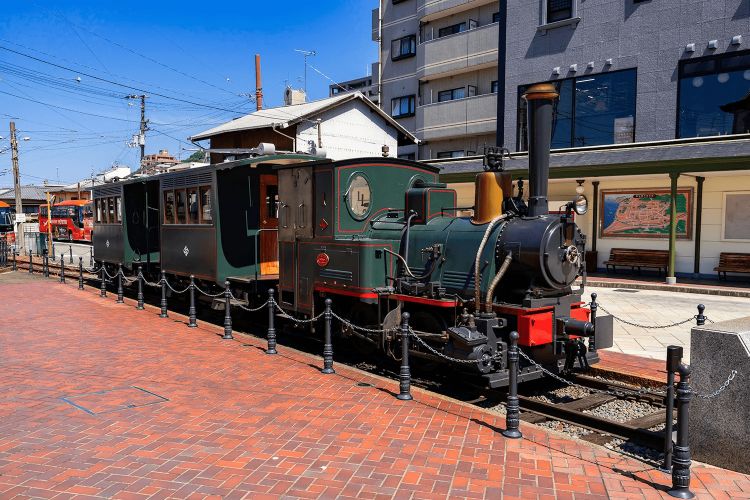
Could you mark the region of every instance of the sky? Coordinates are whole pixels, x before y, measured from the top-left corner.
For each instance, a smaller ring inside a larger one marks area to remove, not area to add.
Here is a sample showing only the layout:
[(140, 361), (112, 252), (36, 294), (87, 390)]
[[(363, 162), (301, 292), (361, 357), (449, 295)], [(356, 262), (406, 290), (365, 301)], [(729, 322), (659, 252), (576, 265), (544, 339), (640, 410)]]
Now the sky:
[(19, 0), (3, 2), (0, 30), (0, 186), (13, 186), (8, 122), (15, 121), (19, 143), (19, 161), (22, 184), (40, 184), (45, 180), (70, 184), (118, 164), (138, 168), (139, 150), (126, 145), (139, 128), (140, 103), (124, 96), (146, 93), (146, 116), (151, 122), (146, 141), (146, 155), (164, 149), (184, 159), (196, 149), (186, 137), (255, 110), (255, 96), (254, 54), (260, 53), (265, 107), (281, 106), (285, 86), (304, 87), (304, 57), (294, 49), (316, 51), (316, 55), (308, 58), (307, 87), (309, 101), (327, 97), (330, 80), (343, 81), (368, 75), (372, 61), (377, 61), (377, 44), (371, 40), (371, 10), (377, 6), (376, 0), (272, 1), (219, 1), (207, 2), (160, 0), (128, 2), (105, 0)]

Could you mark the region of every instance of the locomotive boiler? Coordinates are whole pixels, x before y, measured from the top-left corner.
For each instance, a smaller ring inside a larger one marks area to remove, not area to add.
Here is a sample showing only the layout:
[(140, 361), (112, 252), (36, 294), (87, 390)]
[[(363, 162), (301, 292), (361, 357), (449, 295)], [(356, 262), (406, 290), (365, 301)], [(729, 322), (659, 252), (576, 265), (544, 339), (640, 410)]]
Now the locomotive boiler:
[[(582, 195), (568, 203), (559, 214), (549, 214), (547, 196), (553, 101), (558, 97), (552, 85), (533, 85), (524, 96), (529, 106), (529, 203), (524, 202), (522, 180), (512, 193), (510, 173), (503, 171), (502, 155), (493, 153), (486, 156), (486, 170), (477, 176), (473, 217), (456, 216), (455, 192), (439, 182), (433, 166), (393, 159), (310, 162), (304, 166), (279, 167), (280, 302), (300, 315), (313, 315), (326, 297), (334, 297), (335, 309), (346, 313), (352, 324), (343, 333), (360, 338), (388, 354), (398, 339), (395, 333), (402, 312), (409, 312), (416, 340), (411, 347), (416, 356), (443, 363), (450, 357), (467, 362), (458, 364), (485, 378), (490, 388), (507, 384), (507, 352), (509, 332), (517, 330), (522, 351), (542, 367), (558, 372), (598, 361), (596, 349), (612, 346), (612, 317), (599, 315), (594, 322), (582, 300), (583, 287), (573, 288), (575, 280), (584, 273), (583, 260), (585, 238), (574, 221), (574, 214), (584, 215), (588, 204)], [(530, 363), (522, 362), (520, 381), (544, 376), (540, 368)]]

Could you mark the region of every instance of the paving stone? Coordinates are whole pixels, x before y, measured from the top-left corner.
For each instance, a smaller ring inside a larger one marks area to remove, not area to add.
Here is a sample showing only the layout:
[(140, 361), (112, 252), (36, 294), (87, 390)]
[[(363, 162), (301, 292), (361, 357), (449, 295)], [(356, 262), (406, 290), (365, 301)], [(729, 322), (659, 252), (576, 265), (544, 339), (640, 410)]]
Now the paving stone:
[[(158, 318), (158, 309), (135, 310), (132, 300), (118, 306), (112, 298), (100, 299), (97, 290), (78, 291), (75, 284), (63, 285), (39, 278), (8, 283), (0, 274), (0, 314), (3, 318), (0, 393), (0, 498), (22, 497), (203, 498), (446, 498), (665, 498), (669, 477), (613, 452), (523, 423), (524, 440), (503, 439), (504, 417), (416, 389), (413, 402), (399, 402), (391, 394), (399, 384), (337, 364), (337, 375), (324, 376), (309, 364), (320, 365), (321, 359), (280, 346), (278, 356), (267, 356), (254, 347), (263, 347), (264, 340), (236, 334), (236, 341), (220, 340), (221, 329), (201, 322), (197, 329), (187, 329), (185, 317), (171, 313), (168, 320)], [(738, 497), (750, 491), (750, 476), (698, 465), (694, 466), (693, 489), (699, 496)], [(636, 362), (622, 354), (602, 351), (603, 364), (625, 362), (657, 374), (656, 365)], [(125, 389), (140, 388), (167, 400), (139, 406)], [(93, 407), (105, 410), (88, 412), (68, 402), (98, 392)], [(375, 387), (356, 387), (356, 381), (366, 381)]]

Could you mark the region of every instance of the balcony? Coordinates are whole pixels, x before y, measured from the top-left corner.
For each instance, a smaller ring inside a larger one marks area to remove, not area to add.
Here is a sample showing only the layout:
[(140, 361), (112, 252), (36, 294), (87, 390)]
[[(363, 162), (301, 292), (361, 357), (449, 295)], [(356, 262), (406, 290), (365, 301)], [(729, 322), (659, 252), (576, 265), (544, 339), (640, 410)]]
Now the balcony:
[(497, 64), (497, 56), (499, 29), (497, 22), (459, 33), (435, 39), (417, 45), (417, 77), (422, 80), (444, 77), (494, 66)]
[(416, 135), (423, 140), (433, 140), (481, 134), (494, 133), (496, 129), (497, 94), (485, 94), (467, 98), (430, 104), (417, 107), (416, 112)]
[(417, 17), (424, 22), (454, 14), (488, 4), (497, 3), (497, 0), (417, 0)]

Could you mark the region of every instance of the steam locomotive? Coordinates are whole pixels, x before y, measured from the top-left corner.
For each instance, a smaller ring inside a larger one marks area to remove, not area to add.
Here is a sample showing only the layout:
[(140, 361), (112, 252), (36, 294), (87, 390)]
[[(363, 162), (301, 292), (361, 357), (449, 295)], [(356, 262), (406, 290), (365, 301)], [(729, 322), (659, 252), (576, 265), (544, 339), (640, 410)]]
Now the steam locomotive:
[[(612, 346), (612, 317), (591, 318), (581, 299), (584, 289), (571, 286), (583, 272), (584, 238), (572, 217), (586, 212), (587, 202), (582, 195), (568, 203), (563, 214), (548, 214), (547, 191), (554, 87), (543, 84), (530, 87), (525, 95), (529, 105), (529, 204), (524, 201), (522, 181), (515, 193), (499, 152), (487, 154), (485, 171), (477, 175), (473, 217), (457, 215), (456, 193), (438, 181), (438, 169), (422, 163), (390, 158), (370, 158), (335, 161), (300, 155), (271, 154), (268, 147), (252, 158), (103, 187), (93, 195), (109, 214), (104, 217), (110, 227), (94, 231), (95, 254), (103, 265), (147, 266), (153, 273), (166, 272), (171, 281), (196, 277), (203, 287), (222, 287), (228, 280), (234, 295), (248, 305), (263, 303), (268, 287), (277, 287), (280, 307), (299, 317), (312, 317), (320, 311), (326, 298), (333, 298), (334, 310), (350, 322), (341, 332), (388, 355), (399, 340), (395, 332), (403, 312), (409, 312), (417, 341), (410, 346), (414, 356), (443, 363), (447, 357), (467, 361), (459, 365), (495, 388), (507, 384), (507, 353), (509, 333), (516, 330), (523, 353), (551, 371), (562, 371), (599, 361), (595, 350)], [(533, 364), (521, 362), (520, 381), (543, 377), (543, 372)], [(99, 236), (108, 238), (101, 254)]]

